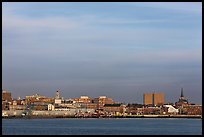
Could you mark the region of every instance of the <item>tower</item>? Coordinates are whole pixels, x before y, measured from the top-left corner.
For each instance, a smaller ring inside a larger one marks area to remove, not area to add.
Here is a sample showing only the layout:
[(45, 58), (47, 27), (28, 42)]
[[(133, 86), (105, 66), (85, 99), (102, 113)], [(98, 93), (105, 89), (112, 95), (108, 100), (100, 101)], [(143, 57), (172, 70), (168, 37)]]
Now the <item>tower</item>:
[(184, 97), (183, 92), (183, 88), (181, 88), (181, 96), (179, 97), (183, 98)]
[(152, 96), (152, 105), (154, 108), (155, 104), (155, 99), (154, 94), (156, 93), (153, 93)]
[(181, 91), (180, 100), (184, 100), (185, 99), (183, 93), (183, 88), (181, 88)]
[(183, 94), (183, 88), (181, 88), (181, 94), (178, 102), (182, 102), (183, 103), (188, 104), (188, 100), (186, 99), (185, 98)]
[(57, 89), (56, 94), (55, 98), (57, 99), (60, 99), (60, 93)]

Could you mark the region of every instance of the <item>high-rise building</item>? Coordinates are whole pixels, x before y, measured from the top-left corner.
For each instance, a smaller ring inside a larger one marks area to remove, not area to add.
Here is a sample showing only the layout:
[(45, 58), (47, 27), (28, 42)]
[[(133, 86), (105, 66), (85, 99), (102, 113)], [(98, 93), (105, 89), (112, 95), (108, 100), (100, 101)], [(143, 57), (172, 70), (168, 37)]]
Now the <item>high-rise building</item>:
[(154, 105), (152, 106), (156, 105), (160, 105), (164, 104), (164, 93), (145, 93), (143, 96), (143, 101), (144, 105)]
[(154, 103), (152, 104), (156, 105), (160, 105), (164, 104), (164, 93), (153, 93), (154, 98), (153, 96), (154, 99)]
[(153, 104), (152, 97), (152, 93), (145, 93), (143, 96), (143, 101), (145, 105)]

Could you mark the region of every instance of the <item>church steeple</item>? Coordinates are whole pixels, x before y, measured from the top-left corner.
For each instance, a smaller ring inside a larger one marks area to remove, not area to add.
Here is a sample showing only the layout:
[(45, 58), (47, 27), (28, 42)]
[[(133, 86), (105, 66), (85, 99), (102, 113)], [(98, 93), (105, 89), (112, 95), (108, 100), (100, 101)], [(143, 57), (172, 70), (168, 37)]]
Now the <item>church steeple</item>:
[(181, 88), (181, 96), (179, 97), (183, 98), (184, 97), (183, 92), (183, 88)]
[(60, 99), (60, 93), (58, 89), (56, 92), (55, 100), (56, 99)]
[(183, 88), (181, 88), (181, 94), (178, 102), (188, 104), (188, 100), (186, 99), (185, 98), (183, 94)]

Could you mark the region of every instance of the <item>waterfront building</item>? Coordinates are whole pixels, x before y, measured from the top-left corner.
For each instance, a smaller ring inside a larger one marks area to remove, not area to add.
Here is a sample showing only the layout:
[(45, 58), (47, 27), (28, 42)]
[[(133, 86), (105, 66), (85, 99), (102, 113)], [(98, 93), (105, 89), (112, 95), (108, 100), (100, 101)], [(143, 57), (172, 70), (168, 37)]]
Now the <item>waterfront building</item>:
[(191, 104), (183, 106), (182, 110), (182, 114), (191, 115), (202, 115), (202, 105), (189, 105)]
[(10, 104), (6, 101), (2, 101), (2, 110), (9, 110), (9, 108)]
[(163, 105), (164, 108), (162, 109), (166, 111), (163, 111), (163, 114), (178, 114), (179, 110), (173, 106), (171, 105)]
[(48, 110), (48, 104), (33, 104), (33, 106), (32, 110), (46, 111)]
[(148, 114), (146, 115), (151, 114), (157, 114), (155, 115), (161, 114), (161, 108), (159, 107), (146, 107), (148, 108), (144, 108), (142, 109), (143, 113), (144, 114)]
[(13, 99), (11, 104), (9, 106), (9, 110), (24, 110), (26, 108), (25, 99), (22, 100), (18, 98), (19, 99)]
[(159, 105), (163, 105), (164, 103), (164, 93), (145, 93), (143, 96), (143, 101), (144, 105), (149, 105), (154, 106), (157, 105), (155, 106)]
[(121, 104), (105, 104), (103, 108), (105, 112), (111, 112), (115, 113), (118, 112), (123, 113), (124, 111), (124, 106)]
[(12, 104), (13, 105), (9, 105), (9, 110), (25, 110), (26, 109), (26, 105), (22, 105)]
[[(136, 111), (130, 112), (130, 114), (143, 115), (144, 113), (144, 107), (140, 108), (136, 108)], [(136, 112), (136, 113), (135, 114), (135, 112)]]
[(142, 108), (143, 110), (144, 105), (142, 104), (129, 104), (126, 106), (126, 110), (128, 114), (134, 114), (132, 115), (137, 114), (138, 114), (138, 115), (143, 113)]

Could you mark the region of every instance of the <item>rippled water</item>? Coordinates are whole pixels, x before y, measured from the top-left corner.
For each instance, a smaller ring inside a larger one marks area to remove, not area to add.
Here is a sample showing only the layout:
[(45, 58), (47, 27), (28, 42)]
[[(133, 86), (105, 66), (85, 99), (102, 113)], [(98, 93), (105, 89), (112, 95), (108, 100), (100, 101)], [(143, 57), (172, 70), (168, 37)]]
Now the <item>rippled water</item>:
[(118, 119), (73, 119), (66, 118), (62, 119), (2, 119), (2, 134), (5, 135), (45, 135), (75, 135), (202, 135), (202, 119), (176, 119), (166, 118), (162, 119), (162, 118), (157, 119), (152, 118)]

